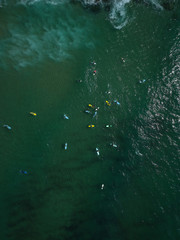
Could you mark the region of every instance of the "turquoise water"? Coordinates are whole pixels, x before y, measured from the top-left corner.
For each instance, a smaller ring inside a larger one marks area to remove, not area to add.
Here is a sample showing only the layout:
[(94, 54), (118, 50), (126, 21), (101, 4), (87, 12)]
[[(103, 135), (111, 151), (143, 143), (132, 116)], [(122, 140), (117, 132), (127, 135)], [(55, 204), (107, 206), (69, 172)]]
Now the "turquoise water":
[[(0, 222), (1, 228), (0, 239), (5, 240), (37, 240), (73, 240), (77, 239), (88, 240), (102, 240), (180, 239), (180, 209), (179, 190), (180, 168), (178, 147), (179, 127), (180, 27), (179, 2), (171, 12), (150, 1), (139, 3), (129, 1), (124, 5), (113, 4), (110, 11), (102, 7), (96, 11), (82, 5), (78, 2), (57, 1), (1, 1), (0, 16), (1, 23), (0, 30), (0, 103), (1, 111), (0, 120), (1, 126), (0, 130), (1, 192), (0, 205), (1, 215)], [(92, 113), (88, 115), (84, 111), (88, 108), (88, 104), (92, 104), (99, 108), (97, 116), (93, 118), (94, 110), (89, 108)], [(4, 123), (12, 126), (12, 131), (2, 127)], [(30, 111), (38, 113), (36, 117), (29, 115)], [(64, 112), (69, 116), (69, 121), (63, 118)], [(96, 147), (100, 148), (100, 157), (96, 153)], [(95, 128), (88, 128), (88, 124), (94, 124)], [(105, 124), (111, 124), (113, 128), (106, 128)], [(67, 141), (68, 149), (64, 151), (64, 145)], [(26, 170), (28, 174), (22, 174), (19, 170)], [(112, 105), (108, 107), (105, 101), (109, 101)], [(117, 148), (112, 147), (111, 143), (117, 144)], [(113, 100), (119, 100), (119, 106)], [(97, 65), (91, 65), (94, 60)], [(94, 77), (93, 70), (97, 71)], [(101, 189), (103, 183), (105, 189)], [(145, 82), (140, 83), (144, 78)]]

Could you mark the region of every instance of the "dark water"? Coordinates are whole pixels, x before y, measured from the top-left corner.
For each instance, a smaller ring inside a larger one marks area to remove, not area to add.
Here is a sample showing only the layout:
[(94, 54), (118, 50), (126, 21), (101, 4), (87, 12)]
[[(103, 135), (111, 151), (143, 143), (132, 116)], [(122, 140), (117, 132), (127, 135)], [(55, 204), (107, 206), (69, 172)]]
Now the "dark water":
[[(5, 240), (77, 240), (125, 240), (180, 239), (180, 198), (179, 194), (180, 168), (178, 147), (179, 127), (180, 29), (180, 7), (178, 2), (172, 11), (164, 10), (155, 0), (139, 4), (129, 1), (121, 1), (122, 5), (114, 4), (110, 12), (102, 8), (98, 11), (93, 11), (88, 8), (84, 8), (81, 4), (64, 1), (1, 1), (0, 16), (0, 105), (1, 110), (0, 119), (1, 126), (8, 123), (13, 129), (0, 128), (0, 159), (1, 163), (0, 174), (1, 189), (0, 206), (1, 213), (0, 224), (0, 239)], [(93, 115), (84, 113), (89, 103), (99, 107), (97, 116), (93, 118), (94, 110), (89, 108)], [(28, 112), (37, 112), (37, 117), (31, 116)], [(64, 112), (69, 116), (69, 121), (63, 118)], [(64, 150), (64, 143), (68, 142), (68, 150)], [(100, 148), (100, 157), (96, 153), (96, 147)], [(88, 128), (88, 124), (94, 124), (95, 128)], [(25, 170), (29, 174), (22, 174), (19, 170)], [(106, 128), (105, 124), (110, 124), (113, 128)], [(117, 149), (109, 144), (116, 143)], [(106, 100), (112, 105), (107, 107)], [(119, 106), (113, 100), (119, 100)], [(90, 64), (94, 60), (96, 65)], [(100, 189), (104, 183), (104, 190)], [(94, 77), (93, 70), (97, 71)]]

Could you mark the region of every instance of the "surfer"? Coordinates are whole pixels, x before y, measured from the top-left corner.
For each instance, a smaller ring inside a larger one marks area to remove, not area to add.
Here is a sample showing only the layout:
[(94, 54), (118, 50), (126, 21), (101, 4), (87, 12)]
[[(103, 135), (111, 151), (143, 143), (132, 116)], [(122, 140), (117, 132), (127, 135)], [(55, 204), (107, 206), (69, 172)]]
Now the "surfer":
[(139, 83), (143, 83), (147, 81), (144, 79), (142, 80), (140, 80)]
[(114, 104), (115, 102), (117, 105), (121, 105), (119, 104), (121, 103), (116, 100), (114, 100)]
[(29, 173), (25, 170), (20, 170), (19, 172), (22, 174), (27, 174)]
[(96, 147), (96, 152), (99, 157), (100, 154), (98, 147), (97, 149)]
[(111, 106), (111, 103), (110, 105), (109, 101), (106, 100), (106, 104), (109, 106)]
[(96, 65), (96, 62), (94, 61), (91, 62), (92, 65)]
[(66, 151), (67, 149), (67, 143), (65, 143), (64, 148)]
[(104, 188), (104, 184), (101, 185), (101, 190), (105, 189)]
[(76, 81), (79, 83), (82, 83), (82, 80), (81, 79)]
[(6, 125), (3, 125), (3, 127), (7, 128), (9, 130), (13, 129), (8, 125), (4, 124)]
[(65, 113), (64, 115), (64, 119), (69, 119), (69, 118)]

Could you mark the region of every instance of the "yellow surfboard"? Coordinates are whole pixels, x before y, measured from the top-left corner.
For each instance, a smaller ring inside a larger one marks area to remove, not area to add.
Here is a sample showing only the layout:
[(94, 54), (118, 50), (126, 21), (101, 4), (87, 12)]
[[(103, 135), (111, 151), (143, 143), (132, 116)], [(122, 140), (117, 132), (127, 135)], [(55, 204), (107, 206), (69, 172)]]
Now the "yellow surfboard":
[(36, 116), (37, 116), (37, 114), (33, 112), (30, 112), (31, 115)]

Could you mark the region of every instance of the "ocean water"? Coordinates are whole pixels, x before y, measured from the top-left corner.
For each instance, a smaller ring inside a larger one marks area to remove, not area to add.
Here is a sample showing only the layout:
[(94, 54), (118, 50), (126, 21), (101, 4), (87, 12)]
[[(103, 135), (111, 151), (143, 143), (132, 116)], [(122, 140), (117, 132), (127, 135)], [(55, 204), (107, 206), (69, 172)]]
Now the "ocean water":
[[(0, 201), (0, 240), (143, 240), (161, 239), (166, 240), (178, 240), (180, 236), (180, 187), (179, 129), (180, 51), (180, 4), (177, 0), (172, 10), (163, 8), (162, 1), (154, 0), (135, 1), (125, 0), (116, 0), (109, 6), (103, 4), (97, 5), (93, 1), (39, 0), (16, 1), (0, 0), (0, 125), (0, 160), (1, 164), (0, 173), (1, 190)], [(11, 131), (4, 127), (4, 123), (11, 126)], [(37, 113), (36, 117), (30, 115), (29, 111)], [(92, 104), (96, 108), (89, 108), (87, 104)], [(95, 124), (95, 128), (87, 128), (91, 124)], [(98, 157), (95, 148), (99, 149), (100, 154)], [(69, 116), (68, 120), (64, 119), (63, 114)], [(98, 106), (97, 116), (93, 116)], [(63, 148), (67, 142), (67, 151)], [(113, 127), (106, 128), (107, 123)], [(89, 109), (90, 115), (84, 112)], [(106, 100), (112, 105), (107, 105)], [(118, 147), (113, 147), (113, 142)], [(21, 171), (27, 171), (26, 175)]]

